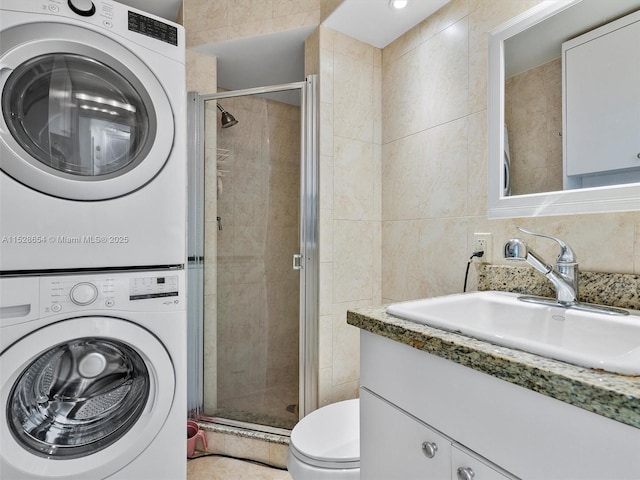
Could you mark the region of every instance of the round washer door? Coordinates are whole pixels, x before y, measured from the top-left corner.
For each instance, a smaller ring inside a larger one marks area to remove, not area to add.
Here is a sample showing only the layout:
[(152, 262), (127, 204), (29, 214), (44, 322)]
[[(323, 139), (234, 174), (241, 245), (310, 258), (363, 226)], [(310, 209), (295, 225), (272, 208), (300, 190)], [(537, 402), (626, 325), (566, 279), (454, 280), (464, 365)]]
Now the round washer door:
[(104, 478), (121, 469), (141, 454), (159, 433), (169, 415), (175, 394), (175, 373), (168, 351), (152, 333), (129, 321), (112, 317), (80, 317), (61, 321), (42, 328), (24, 337), (1, 353), (1, 400), (3, 420), (0, 424), (1, 465), (3, 473), (19, 477), (34, 476), (56, 479)]
[(170, 100), (158, 79), (143, 60), (119, 43), (96, 32), (77, 26), (52, 23), (34, 23), (12, 27), (0, 32), (0, 84), (2, 111), (0, 118), (0, 169), (19, 182), (47, 195), (74, 200), (102, 200), (123, 196), (144, 186), (158, 174), (170, 156), (173, 145), (175, 126)]

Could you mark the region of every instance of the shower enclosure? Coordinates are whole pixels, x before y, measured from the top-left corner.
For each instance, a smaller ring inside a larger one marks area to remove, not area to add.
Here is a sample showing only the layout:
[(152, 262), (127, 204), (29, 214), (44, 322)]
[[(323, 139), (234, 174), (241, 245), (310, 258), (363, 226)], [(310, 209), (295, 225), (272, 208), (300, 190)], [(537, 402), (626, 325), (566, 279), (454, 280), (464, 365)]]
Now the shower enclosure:
[(317, 211), (317, 117), (315, 76), (302, 82), (206, 95), (190, 94), (189, 134), (193, 151), (190, 155), (189, 308), (189, 398), (190, 416), (235, 426), (282, 433), (292, 428), (300, 417), (317, 407), (318, 224)]

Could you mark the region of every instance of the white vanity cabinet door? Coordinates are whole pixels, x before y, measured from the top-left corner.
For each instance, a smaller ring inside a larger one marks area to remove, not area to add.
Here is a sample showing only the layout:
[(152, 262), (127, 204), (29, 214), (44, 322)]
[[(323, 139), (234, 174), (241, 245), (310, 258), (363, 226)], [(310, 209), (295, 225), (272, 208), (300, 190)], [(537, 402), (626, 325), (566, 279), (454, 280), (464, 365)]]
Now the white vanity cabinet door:
[(396, 479), (411, 480), (426, 479), (443, 480), (451, 478), (451, 444), (449, 440), (435, 432), (419, 421), (362, 388), (360, 398), (361, 420), (361, 444), (360, 448), (361, 466), (361, 478), (368, 480), (385, 480)]
[[(437, 431), (452, 443), (478, 455), (486, 465), (492, 465), (508, 478), (520, 478), (524, 480), (640, 480), (640, 429), (607, 418), (475, 370), (413, 348), (402, 343), (362, 330), (361, 335), (361, 392), (371, 391)], [(375, 437), (361, 438), (361, 470), (366, 472), (371, 450), (370, 443), (389, 442), (378, 433)], [(367, 433), (366, 424), (380, 420), (374, 415), (361, 416), (362, 435)], [(389, 455), (376, 461), (394, 461)], [(452, 478), (452, 476), (433, 477), (439, 480)], [(389, 476), (386, 480), (405, 478)], [(477, 472), (473, 480), (479, 480)]]
[(509, 478), (501, 473), (497, 470), (474, 455), (466, 452), (454, 445), (452, 447), (452, 480), (509, 480)]
[(640, 167), (640, 47), (640, 11), (563, 43), (563, 54), (565, 121), (564, 131), (566, 172), (567, 176), (594, 174)]

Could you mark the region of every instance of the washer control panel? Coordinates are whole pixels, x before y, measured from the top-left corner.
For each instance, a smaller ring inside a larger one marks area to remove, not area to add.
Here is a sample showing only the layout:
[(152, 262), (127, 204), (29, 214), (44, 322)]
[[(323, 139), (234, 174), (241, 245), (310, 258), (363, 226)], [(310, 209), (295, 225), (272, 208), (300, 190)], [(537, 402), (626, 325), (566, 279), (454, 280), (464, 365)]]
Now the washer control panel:
[(153, 298), (174, 297), (178, 296), (179, 292), (178, 285), (178, 276), (158, 276), (156, 277), (144, 277), (132, 279), (130, 283), (130, 300), (140, 300)]
[(41, 277), (40, 294), (41, 314), (50, 314), (78, 312), (89, 310), (157, 311), (162, 311), (186, 308), (184, 293), (184, 271), (151, 271), (123, 273)]

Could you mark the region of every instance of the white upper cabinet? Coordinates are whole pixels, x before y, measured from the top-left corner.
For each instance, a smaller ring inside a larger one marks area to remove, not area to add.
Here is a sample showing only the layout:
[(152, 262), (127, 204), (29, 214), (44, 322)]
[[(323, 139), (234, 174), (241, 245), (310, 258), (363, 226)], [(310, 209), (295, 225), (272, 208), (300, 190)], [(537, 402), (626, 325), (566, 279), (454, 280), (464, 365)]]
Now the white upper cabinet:
[(640, 10), (568, 41), (563, 44), (563, 96), (565, 103), (563, 124), (565, 171), (565, 188), (578, 188), (621, 183), (618, 176), (622, 174), (640, 182), (640, 47)]

